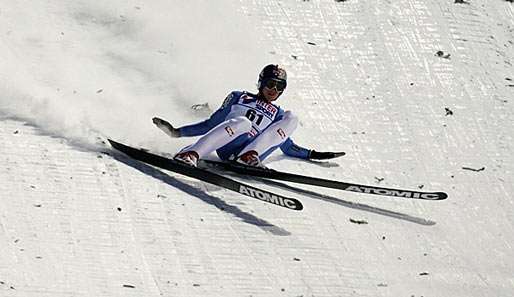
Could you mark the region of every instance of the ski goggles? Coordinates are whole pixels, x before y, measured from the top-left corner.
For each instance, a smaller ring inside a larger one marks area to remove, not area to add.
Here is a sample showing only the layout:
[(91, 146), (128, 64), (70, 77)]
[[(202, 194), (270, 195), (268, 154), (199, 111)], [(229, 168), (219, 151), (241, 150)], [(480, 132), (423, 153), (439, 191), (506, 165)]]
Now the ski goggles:
[(265, 87), (271, 90), (275, 88), (277, 90), (275, 91), (281, 92), (286, 88), (287, 84), (285, 81), (276, 79), (270, 79), (265, 82), (264, 87)]

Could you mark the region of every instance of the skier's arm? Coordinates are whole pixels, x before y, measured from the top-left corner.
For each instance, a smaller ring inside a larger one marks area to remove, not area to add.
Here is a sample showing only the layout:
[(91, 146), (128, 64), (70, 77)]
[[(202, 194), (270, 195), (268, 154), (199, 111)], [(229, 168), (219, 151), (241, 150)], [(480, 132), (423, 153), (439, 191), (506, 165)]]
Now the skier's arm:
[(208, 119), (198, 123), (184, 126), (179, 128), (175, 128), (167, 121), (157, 117), (154, 117), (152, 120), (155, 125), (165, 133), (169, 136), (175, 138), (182, 137), (203, 135), (208, 131), (221, 122), (223, 117), (218, 110)]
[(220, 108), (207, 119), (198, 123), (193, 124), (184, 126), (177, 129), (179, 133), (180, 137), (194, 136), (203, 135), (223, 121), (230, 110), (229, 108)]
[(289, 138), (279, 147), (286, 155), (303, 159), (309, 159), (307, 160), (315, 159), (319, 160), (337, 158), (346, 154), (343, 152), (319, 152), (314, 150), (310, 150), (302, 147), (296, 144)]
[[(320, 152), (302, 147), (294, 143), (291, 138), (287, 138), (285, 142), (280, 145), (282, 152), (288, 156), (309, 160), (314, 159), (320, 160), (325, 159), (330, 159), (342, 156), (346, 153), (342, 152)], [(275, 121), (279, 121), (285, 116), (285, 112), (282, 110), (280, 110), (280, 113)]]
[(179, 133), (178, 129), (175, 128), (168, 122), (167, 121), (157, 117), (154, 117), (152, 120), (155, 125), (165, 133), (169, 136), (174, 138), (179, 137), (180, 137), (180, 133)]
[(280, 147), (280, 148), (285, 155), (289, 156), (304, 159), (309, 159), (310, 152), (311, 151), (298, 145), (294, 143), (291, 139), (292, 138), (288, 138)]
[(171, 137), (183, 137), (203, 135), (204, 134), (219, 124), (224, 121), (227, 115), (230, 111), (230, 106), (237, 101), (237, 97), (232, 91), (227, 97), (221, 107), (215, 112), (207, 119), (203, 121), (193, 124), (184, 126), (179, 128), (175, 128), (168, 122), (157, 117), (153, 118), (153, 122), (162, 130)]
[(219, 109), (211, 115), (208, 119), (198, 123), (190, 125), (188, 125), (178, 128), (181, 137), (184, 136), (195, 136), (202, 135), (206, 133), (213, 128), (225, 120), (230, 111), (233, 104), (236, 103), (239, 97), (237, 92), (231, 92), (225, 99), (223, 103)]

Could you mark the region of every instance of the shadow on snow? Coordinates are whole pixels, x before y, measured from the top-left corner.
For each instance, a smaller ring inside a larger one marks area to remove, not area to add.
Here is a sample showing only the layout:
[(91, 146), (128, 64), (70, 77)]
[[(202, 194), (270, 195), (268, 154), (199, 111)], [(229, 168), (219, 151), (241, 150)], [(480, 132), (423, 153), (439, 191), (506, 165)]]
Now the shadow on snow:
[(289, 231), (274, 225), (264, 220), (242, 210), (236, 206), (230, 205), (221, 199), (211, 195), (195, 187), (181, 181), (177, 178), (173, 177), (158, 169), (151, 166), (125, 156), (120, 153), (113, 151), (108, 152), (114, 159), (131, 167), (143, 173), (161, 181), (199, 199), (204, 202), (215, 206), (219, 209), (241, 219), (243, 222), (254, 225), (271, 234), (281, 236), (288, 236), (292, 234)]
[[(398, 212), (388, 210), (381, 208), (371, 206), (366, 204), (353, 202), (344, 200), (330, 196), (325, 194), (321, 194), (316, 192), (289, 185), (283, 182), (256, 178), (248, 178), (248, 180), (256, 180), (267, 185), (275, 186), (294, 192), (307, 196), (311, 198), (319, 200), (336, 204), (342, 206), (354, 209), (360, 210), (385, 216), (410, 222), (422, 225), (430, 226), (436, 224), (436, 222), (427, 219), (421, 218)], [(241, 177), (240, 174), (236, 176)]]

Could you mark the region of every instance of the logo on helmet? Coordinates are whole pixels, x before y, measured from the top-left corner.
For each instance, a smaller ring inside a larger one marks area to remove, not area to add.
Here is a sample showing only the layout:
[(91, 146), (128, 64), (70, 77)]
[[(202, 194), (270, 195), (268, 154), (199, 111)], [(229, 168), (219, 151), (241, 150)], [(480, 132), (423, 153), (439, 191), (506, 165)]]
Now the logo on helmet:
[(274, 69), (273, 70), (273, 75), (274, 75), (276, 79), (280, 79), (285, 81), (287, 80), (287, 76), (286, 71), (278, 66)]

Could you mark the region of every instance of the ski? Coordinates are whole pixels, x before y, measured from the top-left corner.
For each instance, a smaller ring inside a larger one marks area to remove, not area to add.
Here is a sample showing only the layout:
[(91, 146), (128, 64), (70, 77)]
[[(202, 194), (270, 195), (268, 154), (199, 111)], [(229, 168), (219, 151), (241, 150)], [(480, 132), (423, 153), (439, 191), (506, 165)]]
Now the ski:
[(164, 169), (222, 187), (249, 197), (257, 199), (262, 201), (293, 210), (299, 211), (303, 209), (303, 205), (299, 200), (282, 196), (274, 193), (245, 184), (205, 169), (190, 166), (174, 160), (150, 153), (144, 150), (134, 148), (112, 140), (107, 139), (113, 148), (139, 161)]
[(443, 192), (423, 192), (407, 190), (372, 186), (360, 184), (343, 182), (301, 175), (264, 168), (260, 168), (238, 164), (234, 162), (223, 162), (208, 160), (202, 160), (202, 163), (215, 168), (221, 168), (238, 174), (245, 175), (254, 176), (262, 178), (286, 181), (323, 187), (337, 189), (354, 192), (384, 196), (429, 200), (443, 200), (447, 198), (447, 194)]

